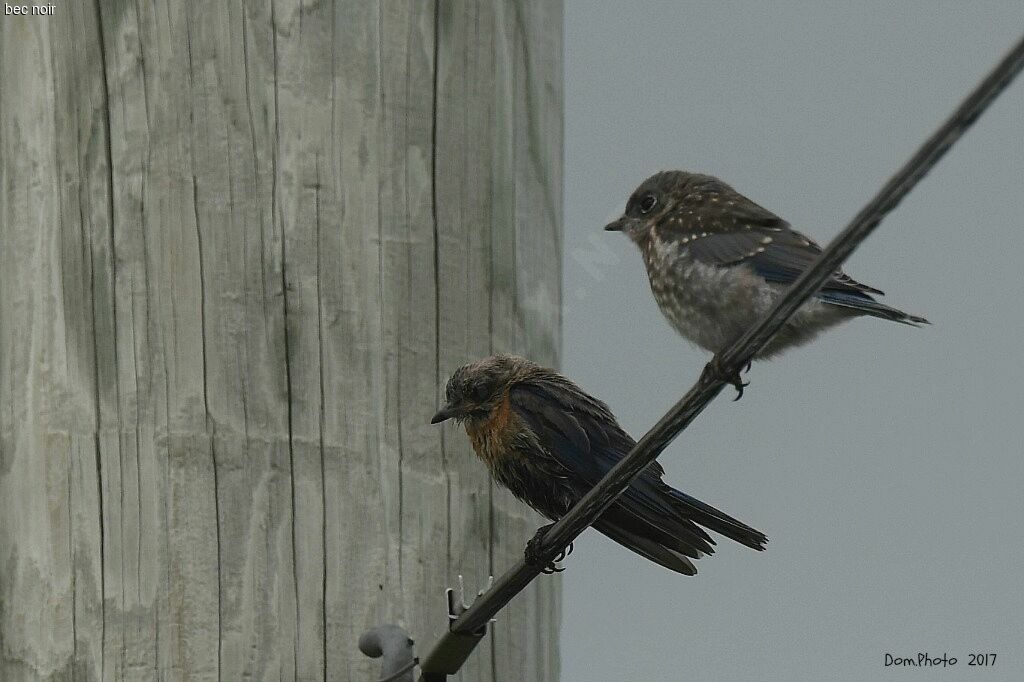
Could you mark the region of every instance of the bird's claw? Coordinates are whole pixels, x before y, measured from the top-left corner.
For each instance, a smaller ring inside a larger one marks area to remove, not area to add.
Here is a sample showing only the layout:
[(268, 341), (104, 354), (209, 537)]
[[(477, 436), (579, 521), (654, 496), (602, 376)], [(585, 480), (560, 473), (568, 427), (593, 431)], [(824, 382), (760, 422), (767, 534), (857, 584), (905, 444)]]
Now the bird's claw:
[(572, 542), (567, 547), (562, 549), (556, 557), (542, 569), (542, 573), (549, 574), (564, 572), (565, 567), (560, 567), (556, 565), (561, 562), (569, 556), (573, 552), (574, 546)]
[(751, 383), (740, 380), (738, 373), (735, 378), (729, 382), (737, 391), (737, 395), (734, 397), (733, 402), (737, 401), (742, 398), (744, 391), (744, 387), (748, 386)]
[(542, 555), (541, 550), (545, 533), (553, 524), (549, 524), (539, 528), (531, 539), (527, 543), (524, 553), (524, 558), (527, 564), (535, 566), (545, 564)]
[(545, 562), (542, 552), (543, 540), (546, 533), (554, 524), (553, 523), (540, 527), (533, 537), (527, 543), (524, 554), (524, 558), (527, 564), (534, 566), (542, 566), (541, 573), (548, 575), (563, 572), (566, 568), (555, 565), (559, 562), (563, 560), (573, 552), (573, 543), (561, 551), (553, 560)]
[[(728, 383), (736, 389), (737, 393), (733, 401), (737, 401), (743, 396), (745, 387), (749, 385), (749, 382), (744, 382), (741, 377), (739, 370), (733, 373), (726, 373), (722, 367), (720, 366), (716, 357), (708, 365), (711, 375), (714, 379)], [(746, 371), (749, 371), (752, 362), (748, 362), (746, 366)]]

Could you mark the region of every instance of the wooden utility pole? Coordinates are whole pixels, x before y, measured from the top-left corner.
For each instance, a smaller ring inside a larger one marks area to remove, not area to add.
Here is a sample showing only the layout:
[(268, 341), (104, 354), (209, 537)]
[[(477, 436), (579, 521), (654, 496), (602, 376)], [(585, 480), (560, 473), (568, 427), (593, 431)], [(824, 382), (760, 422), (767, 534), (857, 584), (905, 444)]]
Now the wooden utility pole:
[[(461, 363), (504, 349), (557, 365), (560, 342), (562, 85), (560, 3), (392, 0), (171, 2), (97, 2), (57, 4), (52, 16), (0, 16), (0, 680), (374, 680), (380, 667), (355, 648), (359, 633), (384, 621), (402, 624), (425, 647), (446, 627), (444, 591), (461, 573), (473, 589), (516, 559), (539, 520), (493, 484), (458, 430), (428, 425), (448, 374)], [(464, 680), (556, 680), (558, 672), (559, 579), (545, 577), (501, 614), (491, 637), (466, 666)]]

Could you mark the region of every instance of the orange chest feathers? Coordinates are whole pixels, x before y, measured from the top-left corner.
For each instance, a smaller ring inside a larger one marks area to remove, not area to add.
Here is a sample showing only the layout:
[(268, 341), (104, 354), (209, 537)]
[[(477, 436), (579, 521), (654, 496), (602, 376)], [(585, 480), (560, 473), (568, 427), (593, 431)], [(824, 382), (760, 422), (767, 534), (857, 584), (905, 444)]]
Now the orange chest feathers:
[(492, 469), (504, 459), (515, 455), (511, 444), (520, 430), (518, 418), (513, 411), (506, 393), (487, 418), (465, 422), (465, 426), (475, 453)]

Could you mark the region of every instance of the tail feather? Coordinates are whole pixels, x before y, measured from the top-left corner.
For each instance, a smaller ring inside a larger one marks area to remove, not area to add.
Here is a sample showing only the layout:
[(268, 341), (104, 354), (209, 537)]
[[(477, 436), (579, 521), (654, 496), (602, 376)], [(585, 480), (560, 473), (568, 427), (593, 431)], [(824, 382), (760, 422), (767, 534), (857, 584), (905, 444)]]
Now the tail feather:
[(697, 560), (704, 555), (713, 553), (714, 540), (691, 520), (683, 518), (674, 518), (668, 515), (654, 516), (645, 514), (627, 506), (614, 504), (598, 519), (608, 523), (627, 533), (632, 537), (642, 537), (675, 552)]
[(881, 303), (865, 293), (826, 290), (819, 293), (819, 298), (829, 304), (853, 309), (865, 314), (916, 327), (930, 323), (926, 318), (909, 314)]
[(686, 575), (694, 575), (698, 572), (691, 560), (682, 554), (652, 540), (638, 535), (622, 528), (609, 520), (601, 518), (594, 524), (594, 528), (615, 541), (640, 555), (673, 571)]
[(631, 550), (671, 570), (687, 575), (694, 575), (696, 571), (693, 561), (714, 552), (715, 541), (704, 529), (713, 531), (753, 549), (763, 550), (767, 539), (763, 534), (711, 506), (672, 488), (659, 479), (656, 494), (644, 505), (631, 498), (620, 498), (598, 517), (592, 527)]
[(760, 551), (765, 549), (764, 545), (768, 542), (768, 538), (762, 533), (717, 509), (686, 494), (673, 489), (671, 493), (673, 499), (683, 515), (700, 525), (744, 545)]

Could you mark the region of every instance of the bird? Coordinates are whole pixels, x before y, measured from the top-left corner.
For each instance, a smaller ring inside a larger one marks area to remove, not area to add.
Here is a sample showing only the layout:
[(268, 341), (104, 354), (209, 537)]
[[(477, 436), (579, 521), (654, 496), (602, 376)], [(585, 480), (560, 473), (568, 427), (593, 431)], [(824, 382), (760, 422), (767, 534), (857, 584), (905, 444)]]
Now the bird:
[[(823, 249), (810, 238), (793, 229), (786, 221), (752, 201), (716, 177), (679, 170), (661, 171), (646, 179), (630, 196), (623, 215), (606, 226), (604, 230), (623, 232), (641, 251), (653, 295), (663, 315), (680, 335), (700, 347), (717, 354), (735, 342), (769, 310), (784, 290), (812, 265)], [(859, 282), (837, 269), (811, 299), (805, 302), (753, 359), (766, 359), (813, 340), (820, 332), (854, 317), (871, 316), (913, 326), (929, 324), (925, 318), (909, 314), (876, 300), (884, 292)], [(742, 395), (743, 384), (737, 376), (728, 378)]]
[[(561, 517), (637, 444), (621, 426), (605, 403), (587, 393), (562, 374), (519, 356), (499, 353), (456, 369), (446, 384), (445, 404), (430, 420), (434, 425), (453, 418), (464, 426), (476, 455), (488, 468), (494, 479), (519, 499), (553, 522)], [(643, 470), (616, 501), (597, 518), (592, 527), (635, 553), (684, 576), (697, 574), (693, 561), (714, 551), (715, 540), (703, 529), (708, 529), (756, 550), (764, 550), (767, 536), (719, 510), (664, 483), (664, 469), (655, 460)], [(551, 524), (542, 527), (527, 548), (526, 561), (537, 564), (536, 545)]]

